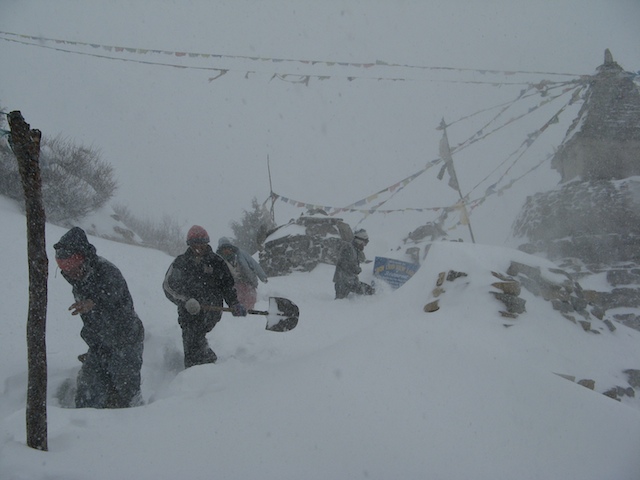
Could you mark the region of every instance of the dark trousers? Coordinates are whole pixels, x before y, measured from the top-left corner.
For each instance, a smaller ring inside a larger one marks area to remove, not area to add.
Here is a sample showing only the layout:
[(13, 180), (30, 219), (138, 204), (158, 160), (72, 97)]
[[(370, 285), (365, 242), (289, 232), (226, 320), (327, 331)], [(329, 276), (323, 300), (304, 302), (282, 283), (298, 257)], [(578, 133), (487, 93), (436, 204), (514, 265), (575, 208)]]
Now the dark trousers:
[(182, 334), (184, 354), (184, 364), (185, 368), (200, 364), (215, 363), (218, 357), (209, 346), (206, 336), (214, 327), (220, 319), (220, 314), (214, 313), (191, 315), (187, 313), (179, 317), (179, 323), (182, 330)]
[(141, 404), (140, 391), (141, 377), (140, 372), (142, 364), (143, 342), (139, 342), (114, 348), (89, 348), (77, 378), (77, 387), (75, 399), (76, 408), (125, 408)]
[(373, 295), (375, 292), (372, 286), (366, 283), (356, 280), (349, 282), (337, 282), (333, 285), (335, 285), (336, 299), (342, 299), (347, 298), (350, 293), (361, 295)]

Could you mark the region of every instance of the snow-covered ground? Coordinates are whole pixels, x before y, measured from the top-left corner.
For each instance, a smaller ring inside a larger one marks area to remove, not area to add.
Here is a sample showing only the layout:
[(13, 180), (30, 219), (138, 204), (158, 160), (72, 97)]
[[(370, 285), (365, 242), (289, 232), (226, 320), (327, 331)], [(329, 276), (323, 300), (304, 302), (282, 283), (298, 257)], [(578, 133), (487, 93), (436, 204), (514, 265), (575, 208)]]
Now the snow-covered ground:
[[(372, 297), (334, 301), (331, 266), (321, 265), (312, 272), (272, 278), (260, 286), (258, 308), (267, 308), (268, 296), (288, 297), (301, 308), (298, 328), (284, 334), (265, 331), (266, 317), (256, 315), (238, 319), (227, 313), (208, 338), (220, 362), (183, 370), (180, 332), (174, 307), (163, 295), (160, 282), (172, 258), (160, 252), (90, 237), (99, 253), (121, 267), (146, 330), (143, 375), (144, 406), (123, 410), (63, 409), (54, 394), (65, 379), (74, 377), (80, 365), (76, 357), (86, 349), (79, 335), (81, 320), (70, 315), (71, 288), (55, 269), (52, 245), (66, 230), (47, 226), (47, 249), (51, 259), (47, 326), (49, 452), (40, 452), (25, 446), (27, 269), (25, 220), (14, 205), (0, 197), (0, 223), (2, 227), (0, 298), (3, 310), (0, 338), (0, 478), (10, 480), (213, 479), (455, 479), (636, 480), (640, 471), (640, 400), (624, 397), (620, 403), (599, 393), (614, 385), (626, 385), (623, 369), (640, 367), (640, 333), (620, 325), (612, 333), (601, 323), (598, 336), (563, 318), (546, 302), (523, 291), (528, 311), (512, 321), (498, 315), (502, 305), (490, 295), (491, 271), (504, 272), (512, 260), (546, 268), (550, 263), (511, 249), (452, 242), (434, 244), (418, 273), (398, 290), (385, 289)], [(469, 276), (448, 282), (437, 312), (425, 313), (422, 307), (431, 299), (438, 271), (464, 270)], [(369, 257), (388, 255), (382, 238), (373, 238), (366, 250)], [(560, 374), (596, 380), (596, 392), (563, 378)], [(371, 278), (371, 264), (367, 265), (362, 277)]]

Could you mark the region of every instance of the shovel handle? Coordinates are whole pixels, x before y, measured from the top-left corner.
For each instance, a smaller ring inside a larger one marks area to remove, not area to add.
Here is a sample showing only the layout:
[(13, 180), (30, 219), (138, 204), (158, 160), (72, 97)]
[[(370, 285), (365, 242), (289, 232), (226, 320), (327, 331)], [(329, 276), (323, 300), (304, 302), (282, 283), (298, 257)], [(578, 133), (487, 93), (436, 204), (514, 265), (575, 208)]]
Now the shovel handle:
[[(278, 297), (269, 297), (269, 311), (248, 310), (247, 314), (267, 316), (267, 322), (266, 329), (273, 332), (287, 332), (296, 327), (299, 317), (299, 309), (295, 304), (286, 298)], [(201, 308), (206, 311), (210, 311), (233, 312), (233, 308), (220, 306), (208, 305), (201, 305)]]
[[(233, 312), (233, 309), (229, 307), (223, 307), (208, 305), (201, 305), (201, 308), (205, 310), (212, 311)], [(269, 312), (267, 311), (254, 310), (250, 309), (251, 310), (247, 310), (247, 314), (258, 315), (269, 315)]]

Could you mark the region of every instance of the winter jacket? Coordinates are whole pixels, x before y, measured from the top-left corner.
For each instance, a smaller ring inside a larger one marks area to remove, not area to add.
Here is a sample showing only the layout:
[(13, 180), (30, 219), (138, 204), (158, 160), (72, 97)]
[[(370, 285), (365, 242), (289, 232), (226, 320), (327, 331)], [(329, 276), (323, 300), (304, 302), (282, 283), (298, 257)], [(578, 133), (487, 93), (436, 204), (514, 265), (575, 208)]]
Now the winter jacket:
[(95, 247), (87, 241), (86, 236), (82, 230), (74, 228), (64, 235), (54, 247), (58, 249), (67, 249), (81, 253), (85, 256), (85, 268), (86, 272), (83, 278), (76, 280), (70, 278), (61, 270), (62, 275), (72, 286), (73, 295), (76, 302), (91, 299), (95, 305), (91, 310), (80, 315), (83, 322), (81, 336), (90, 348), (103, 349), (117, 349), (124, 346), (142, 342), (144, 337), (144, 326), (135, 311), (133, 301), (126, 282), (119, 269), (109, 261), (97, 255)]
[(365, 260), (364, 253), (356, 248), (352, 242), (344, 242), (339, 250), (336, 261), (336, 266), (333, 279), (333, 282), (339, 285), (353, 285), (359, 283), (358, 275), (361, 273), (360, 263)]
[[(248, 284), (255, 288), (258, 286), (258, 279), (264, 283), (268, 282), (268, 277), (258, 262), (250, 255), (246, 252), (231, 244), (230, 239), (223, 237), (219, 240), (217, 253), (225, 259), (234, 278), (235, 282), (240, 283)], [(221, 254), (222, 247), (228, 247), (235, 253), (230, 259)]]
[[(164, 293), (170, 301), (177, 305), (180, 318), (190, 318), (185, 306), (185, 302), (193, 297), (202, 305), (223, 306), (223, 299), (230, 308), (238, 302), (234, 286), (234, 280), (224, 260), (208, 246), (208, 250), (203, 257), (197, 257), (189, 247), (184, 254), (178, 256), (172, 263), (166, 273), (163, 285)], [(222, 312), (213, 312), (216, 318), (220, 318)]]
[(73, 255), (80, 254), (82, 259), (81, 277), (72, 276), (61, 269), (61, 274), (71, 285), (75, 302), (90, 300), (94, 303), (91, 309), (80, 314), (83, 324), (81, 336), (89, 348), (77, 377), (75, 401), (76, 408), (123, 408), (140, 404), (141, 367), (143, 359), (144, 328), (134, 309), (133, 301), (126, 282), (119, 269), (109, 261), (97, 255), (95, 247), (89, 243), (85, 233), (81, 228), (75, 227), (70, 230), (54, 245), (57, 259), (66, 259)]

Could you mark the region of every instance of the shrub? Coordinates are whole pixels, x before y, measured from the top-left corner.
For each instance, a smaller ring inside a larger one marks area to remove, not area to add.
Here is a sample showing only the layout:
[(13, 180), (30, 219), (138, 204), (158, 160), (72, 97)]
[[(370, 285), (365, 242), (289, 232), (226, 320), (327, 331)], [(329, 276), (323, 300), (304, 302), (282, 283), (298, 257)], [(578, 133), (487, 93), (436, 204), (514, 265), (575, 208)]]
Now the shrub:
[(120, 205), (115, 205), (113, 208), (115, 213), (119, 216), (119, 220), (128, 228), (135, 232), (143, 241), (146, 245), (168, 253), (169, 255), (176, 256), (184, 252), (186, 248), (186, 236), (183, 232), (183, 226), (179, 224), (176, 220), (165, 214), (159, 222), (148, 219), (141, 219), (133, 215), (127, 207)]
[[(59, 223), (69, 220), (77, 220), (102, 207), (114, 194), (117, 186), (112, 167), (101, 159), (100, 152), (96, 149), (77, 145), (68, 140), (58, 137), (51, 139), (43, 136), (41, 141), (40, 156), (40, 165), (42, 180), (42, 191), (47, 219), (53, 223)], [(0, 145), (0, 193), (21, 203), (24, 202), (17, 162), (8, 142), (2, 141)], [(3, 114), (1, 126), (5, 125)]]
[(242, 219), (238, 222), (231, 222), (230, 226), (236, 238), (236, 245), (250, 254), (262, 249), (262, 243), (268, 232), (277, 227), (269, 211), (264, 204), (259, 205), (255, 196), (252, 200), (252, 211), (244, 210)]

